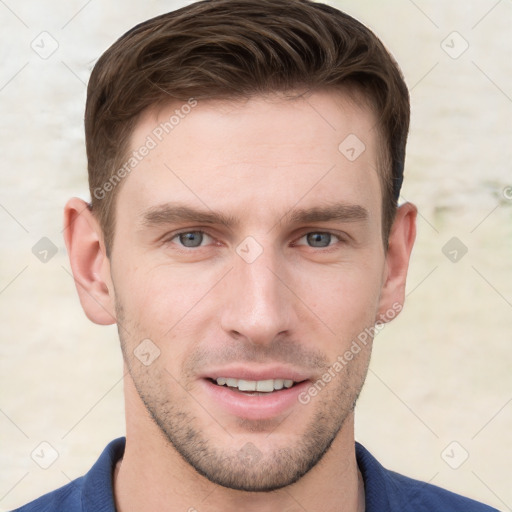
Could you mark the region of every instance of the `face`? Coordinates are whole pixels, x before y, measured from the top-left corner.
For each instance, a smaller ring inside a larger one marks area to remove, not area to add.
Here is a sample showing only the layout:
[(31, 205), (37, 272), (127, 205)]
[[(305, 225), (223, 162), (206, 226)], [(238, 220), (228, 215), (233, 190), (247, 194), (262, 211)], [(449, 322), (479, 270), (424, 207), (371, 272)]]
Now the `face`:
[(145, 112), (131, 139), (132, 150), (156, 144), (123, 181), (116, 203), (116, 227), (110, 263), (116, 313), (124, 357), (137, 394), (168, 442), (199, 473), (218, 484), (239, 490), (268, 491), (293, 483), (315, 466), (347, 425), (367, 371), (371, 342), (364, 345), (308, 403), (299, 399), (319, 380), (386, 308), (381, 294), (386, 272), (386, 257), (382, 240), (381, 191), (378, 173), (378, 140), (373, 113), (340, 94), (317, 93), (306, 99), (287, 100), (278, 96), (254, 98), (246, 102), (203, 101), (188, 110), (164, 137), (158, 129), (181, 105)]

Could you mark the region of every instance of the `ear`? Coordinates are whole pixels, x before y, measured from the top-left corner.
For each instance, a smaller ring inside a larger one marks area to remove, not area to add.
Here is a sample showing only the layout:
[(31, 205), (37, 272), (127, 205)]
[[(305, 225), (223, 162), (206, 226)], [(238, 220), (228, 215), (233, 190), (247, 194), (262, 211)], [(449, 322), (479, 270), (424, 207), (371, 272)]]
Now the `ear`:
[(105, 325), (116, 323), (114, 290), (110, 275), (110, 263), (106, 255), (101, 229), (90, 208), (89, 204), (79, 198), (72, 198), (67, 203), (64, 210), (64, 238), (69, 257), (73, 275), (81, 304), (86, 316), (95, 323)]
[(406, 280), (411, 252), (413, 247), (416, 235), (416, 225), (417, 209), (412, 203), (406, 203), (398, 208), (390, 234), (388, 247), (386, 255), (384, 279), (380, 298), (378, 316), (376, 320), (381, 323), (385, 323), (391, 320), (400, 312), (403, 307), (405, 296), (405, 290)]

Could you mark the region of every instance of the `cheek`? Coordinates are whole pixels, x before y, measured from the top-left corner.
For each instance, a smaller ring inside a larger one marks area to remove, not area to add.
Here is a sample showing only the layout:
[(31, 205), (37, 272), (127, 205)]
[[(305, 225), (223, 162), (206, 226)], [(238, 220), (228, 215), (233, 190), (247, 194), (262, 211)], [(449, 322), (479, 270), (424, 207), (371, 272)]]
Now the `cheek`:
[(300, 285), (300, 294), (303, 299), (336, 336), (342, 338), (346, 341), (374, 323), (377, 314), (380, 292), (381, 273), (373, 266), (347, 265), (329, 269), (307, 278), (302, 277), (297, 280)]
[(125, 320), (137, 336), (142, 335), (157, 340), (168, 340), (174, 336), (187, 325), (190, 318), (197, 322), (201, 306), (207, 299), (216, 282), (222, 275), (213, 270), (200, 269), (192, 265), (188, 268), (171, 265), (156, 265), (152, 262), (142, 260), (136, 265), (124, 264), (118, 266), (117, 277), (115, 281), (116, 297), (117, 303), (122, 305)]
[[(185, 345), (184, 339), (202, 332), (213, 332), (220, 327), (218, 322), (223, 308), (233, 303), (234, 295), (239, 292), (232, 273), (227, 273), (234, 262), (220, 259), (185, 265), (155, 262), (145, 256), (127, 252), (132, 257), (121, 259), (114, 264), (116, 296), (123, 309), (127, 330), (131, 332), (131, 337), (154, 339), (163, 349)], [(278, 282), (276, 292), (280, 299), (291, 302), (287, 305), (296, 311), (296, 325), (292, 326), (298, 333), (322, 329), (322, 323), (328, 327), (330, 332), (345, 343), (374, 322), (377, 310), (382, 276), (377, 251), (367, 249), (341, 263), (324, 265), (298, 258), (279, 265), (279, 273), (292, 292)]]

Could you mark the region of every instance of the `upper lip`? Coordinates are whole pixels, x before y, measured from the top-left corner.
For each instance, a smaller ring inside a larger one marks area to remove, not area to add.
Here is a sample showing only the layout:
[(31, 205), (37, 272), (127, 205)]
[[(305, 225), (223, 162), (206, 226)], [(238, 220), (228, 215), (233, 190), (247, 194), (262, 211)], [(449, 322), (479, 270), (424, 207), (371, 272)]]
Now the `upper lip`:
[(259, 368), (244, 366), (228, 366), (221, 368), (213, 368), (200, 376), (203, 378), (207, 378), (215, 380), (222, 377), (254, 381), (258, 381), (276, 379), (292, 380), (295, 382), (301, 382), (310, 379), (311, 376), (302, 371), (283, 366), (267, 366)]

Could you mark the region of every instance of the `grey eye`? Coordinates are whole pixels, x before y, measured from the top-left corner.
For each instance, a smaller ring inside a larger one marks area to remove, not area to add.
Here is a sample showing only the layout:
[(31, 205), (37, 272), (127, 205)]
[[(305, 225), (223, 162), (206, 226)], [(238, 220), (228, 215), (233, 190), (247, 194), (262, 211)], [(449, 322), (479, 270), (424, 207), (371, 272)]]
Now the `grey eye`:
[(197, 231), (182, 233), (178, 235), (180, 243), (186, 247), (198, 247), (202, 244), (204, 236), (203, 232)]
[(306, 235), (307, 242), (310, 246), (315, 247), (327, 247), (330, 245), (332, 236), (330, 233), (317, 232), (313, 232)]

